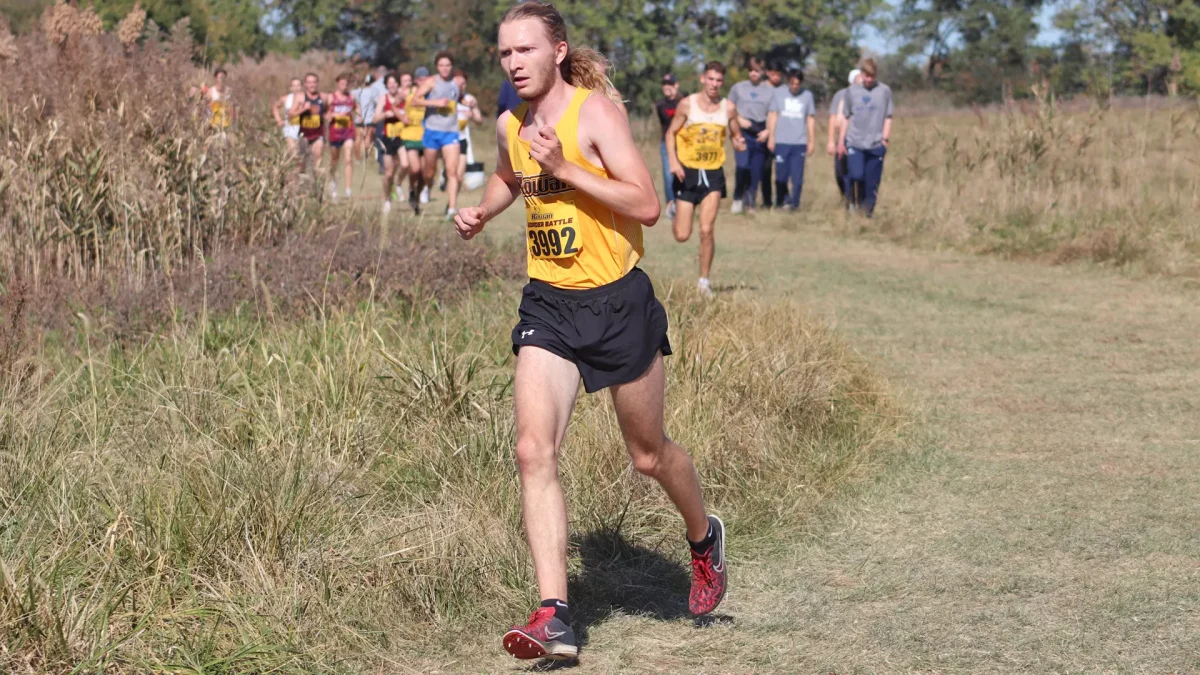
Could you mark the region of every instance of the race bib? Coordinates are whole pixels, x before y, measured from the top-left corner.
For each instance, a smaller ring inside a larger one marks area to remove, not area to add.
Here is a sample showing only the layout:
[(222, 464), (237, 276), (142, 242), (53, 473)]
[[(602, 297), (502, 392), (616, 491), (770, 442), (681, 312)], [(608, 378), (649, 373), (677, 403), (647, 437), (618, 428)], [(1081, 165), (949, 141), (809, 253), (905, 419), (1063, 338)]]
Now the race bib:
[(583, 247), (577, 232), (577, 210), (572, 198), (541, 202), (526, 201), (528, 248), (531, 257), (542, 259), (562, 259), (576, 256)]
[(301, 127), (307, 129), (319, 129), (321, 126), (321, 118), (317, 115), (309, 114), (301, 118)]
[(334, 127), (341, 129), (345, 129), (351, 127), (351, 121), (350, 117), (346, 116), (339, 116), (334, 118), (333, 123)]
[(386, 124), (385, 129), (385, 135), (389, 138), (396, 138), (401, 137), (405, 126), (402, 122), (396, 121), (398, 122), (391, 122)]

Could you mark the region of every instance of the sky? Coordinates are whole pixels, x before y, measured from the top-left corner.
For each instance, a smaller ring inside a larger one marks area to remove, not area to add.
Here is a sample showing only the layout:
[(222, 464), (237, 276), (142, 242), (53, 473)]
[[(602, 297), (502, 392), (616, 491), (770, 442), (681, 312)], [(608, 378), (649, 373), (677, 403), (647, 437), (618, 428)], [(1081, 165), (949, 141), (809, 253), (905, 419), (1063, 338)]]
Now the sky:
[[(1057, 2), (1048, 2), (1041, 9), (1035, 19), (1039, 27), (1039, 34), (1035, 42), (1040, 45), (1051, 46), (1058, 43), (1063, 33), (1053, 26), (1053, 18), (1059, 7)], [(899, 44), (897, 40), (881, 32), (873, 26), (867, 26), (862, 29), (859, 44), (871, 53), (878, 55), (884, 55), (892, 53), (898, 48)]]

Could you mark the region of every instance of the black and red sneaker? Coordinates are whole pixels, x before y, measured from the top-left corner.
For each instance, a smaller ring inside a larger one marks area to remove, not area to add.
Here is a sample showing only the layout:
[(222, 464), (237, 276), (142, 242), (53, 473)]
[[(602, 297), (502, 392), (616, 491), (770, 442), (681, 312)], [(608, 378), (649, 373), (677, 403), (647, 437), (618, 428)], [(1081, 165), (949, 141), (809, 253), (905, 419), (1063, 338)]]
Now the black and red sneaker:
[(531, 614), (527, 626), (513, 626), (503, 637), (504, 649), (514, 657), (520, 659), (536, 659), (565, 660), (576, 658), (579, 654), (575, 634), (572, 628), (557, 617), (553, 607), (541, 607)]
[(717, 516), (709, 515), (708, 519), (715, 536), (715, 540), (711, 548), (704, 554), (698, 554), (692, 550), (692, 562), (693, 576), (689, 598), (689, 608), (694, 617), (711, 613), (721, 602), (725, 593), (727, 580), (725, 550), (725, 528), (722, 521)]

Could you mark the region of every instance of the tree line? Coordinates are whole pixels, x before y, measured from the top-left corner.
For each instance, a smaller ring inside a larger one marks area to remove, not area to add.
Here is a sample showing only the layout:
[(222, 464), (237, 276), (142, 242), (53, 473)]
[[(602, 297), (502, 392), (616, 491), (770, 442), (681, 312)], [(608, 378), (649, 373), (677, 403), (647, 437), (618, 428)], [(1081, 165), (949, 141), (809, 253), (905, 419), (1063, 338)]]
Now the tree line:
[[(868, 25), (881, 32), (896, 50), (883, 59), (883, 77), (898, 90), (934, 89), (946, 92), (962, 103), (979, 103), (1052, 91), (1058, 94), (1194, 94), (1200, 91), (1200, 7), (1197, 0), (1068, 0), (1055, 5), (1053, 43), (1040, 39), (1037, 18), (1046, 0), (808, 0), (562, 0), (556, 3), (571, 23), (573, 41), (600, 49), (612, 60), (614, 82), (637, 107), (647, 108), (658, 95), (660, 75), (673, 70), (688, 87), (701, 63), (712, 58), (727, 62), (738, 78), (750, 54), (804, 68), (818, 94), (838, 87), (863, 53), (861, 38)], [(151, 21), (163, 31), (188, 16), (201, 62), (218, 63), (275, 52), (298, 54), (312, 49), (333, 50), (390, 67), (425, 64), (439, 49), (453, 50), (460, 66), (476, 79), (499, 81), (495, 39), (498, 18), (511, 3), (507, 0), (141, 0)], [(0, 0), (0, 10), (17, 32), (30, 29), (49, 0)], [(94, 0), (95, 8), (109, 29), (132, 9), (136, 0)]]

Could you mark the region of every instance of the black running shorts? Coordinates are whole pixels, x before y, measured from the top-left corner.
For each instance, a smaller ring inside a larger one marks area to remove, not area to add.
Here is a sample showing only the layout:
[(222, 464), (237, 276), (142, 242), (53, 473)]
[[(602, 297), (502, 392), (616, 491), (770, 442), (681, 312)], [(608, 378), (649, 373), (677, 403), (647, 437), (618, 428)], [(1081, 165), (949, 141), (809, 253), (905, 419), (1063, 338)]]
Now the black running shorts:
[(685, 176), (683, 182), (673, 176), (673, 188), (676, 198), (692, 204), (699, 204), (708, 194), (719, 191), (722, 198), (726, 197), (726, 183), (723, 169), (707, 170), (684, 167)]
[(384, 149), (385, 154), (394, 156), (399, 154), (399, 153), (404, 147), (402, 139), (397, 137), (387, 137), (385, 136), (379, 139)]
[(657, 354), (670, 355), (672, 351), (667, 336), (667, 315), (661, 303), (656, 299), (651, 281), (642, 270), (635, 268), (620, 280), (593, 289), (577, 290), (560, 289), (538, 280), (532, 280), (525, 286), (519, 309), (519, 321), (512, 333), (513, 351), (517, 355), (522, 347), (531, 346), (542, 348), (576, 364), (587, 392), (592, 393), (608, 387), (634, 381), (647, 372)]

